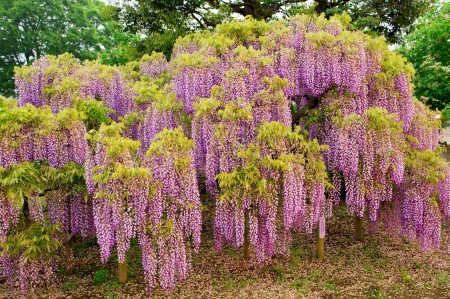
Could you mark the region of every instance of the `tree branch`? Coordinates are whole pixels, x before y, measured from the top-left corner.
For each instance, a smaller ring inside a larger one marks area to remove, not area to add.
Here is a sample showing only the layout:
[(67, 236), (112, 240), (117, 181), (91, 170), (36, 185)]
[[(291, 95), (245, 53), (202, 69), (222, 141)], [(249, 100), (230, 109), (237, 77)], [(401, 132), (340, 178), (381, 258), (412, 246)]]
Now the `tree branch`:
[(308, 111), (317, 107), (319, 103), (319, 97), (311, 97), (307, 96), (307, 97), (309, 100), (307, 104), (305, 105), (295, 113), (292, 116), (292, 124), (293, 126), (297, 124), (301, 117), (304, 117), (308, 112)]

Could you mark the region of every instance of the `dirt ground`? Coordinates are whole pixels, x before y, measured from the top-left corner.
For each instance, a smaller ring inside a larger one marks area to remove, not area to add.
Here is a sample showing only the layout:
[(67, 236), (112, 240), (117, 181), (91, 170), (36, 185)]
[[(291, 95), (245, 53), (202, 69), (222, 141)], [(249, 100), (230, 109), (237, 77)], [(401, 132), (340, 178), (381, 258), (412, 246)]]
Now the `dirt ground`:
[[(99, 249), (95, 242), (78, 240), (75, 247), (76, 263), (75, 273), (71, 275), (65, 274), (63, 269), (58, 274), (59, 282), (45, 289), (38, 289), (32, 296), (36, 298), (69, 298), (73, 299), (96, 298), (231, 298), (375, 298), (450, 298), (450, 255), (443, 251), (433, 252), (423, 252), (416, 243), (407, 243), (400, 238), (394, 238), (381, 229), (373, 235), (364, 232), (363, 241), (355, 241), (354, 236), (353, 218), (347, 215), (344, 207), (339, 207), (327, 224), (324, 261), (317, 259), (314, 254), (315, 236), (302, 234), (295, 235), (290, 259), (275, 258), (272, 264), (263, 266), (244, 260), (242, 251), (235, 251), (229, 248), (220, 253), (216, 253), (213, 247), (211, 215), (206, 215), (200, 253), (194, 257), (192, 271), (188, 279), (182, 282), (169, 294), (158, 288), (149, 296), (146, 294), (140, 257), (139, 248), (134, 241), (128, 254), (129, 272), (129, 281), (123, 285), (117, 283), (117, 255), (112, 255), (107, 265), (101, 265), (99, 257)], [(9, 294), (5, 284), (0, 284), (0, 298), (18, 298)], [(106, 282), (100, 282), (93, 277), (102, 272), (106, 274)]]

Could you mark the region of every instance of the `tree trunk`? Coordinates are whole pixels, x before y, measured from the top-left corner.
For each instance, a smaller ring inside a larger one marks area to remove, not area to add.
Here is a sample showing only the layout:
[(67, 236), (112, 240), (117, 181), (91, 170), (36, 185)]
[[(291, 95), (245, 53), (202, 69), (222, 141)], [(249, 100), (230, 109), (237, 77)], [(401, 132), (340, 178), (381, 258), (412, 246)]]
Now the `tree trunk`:
[(21, 219), (21, 223), (24, 225), (30, 222), (29, 211), (29, 209), (28, 198), (24, 196), (24, 200), (22, 208), (22, 213), (20, 217)]
[(355, 238), (357, 241), (361, 241), (362, 239), (362, 219), (355, 215)]
[(118, 262), (118, 282), (123, 284), (127, 282), (127, 264), (126, 257), (123, 263)]
[(315, 8), (315, 12), (319, 15), (326, 12), (327, 8), (329, 8), (329, 5), (327, 0), (321, 0), (317, 1), (317, 0), (315, 1), (317, 4)]
[(249, 213), (247, 210), (245, 213), (245, 219), (244, 238), (244, 258), (246, 259), (250, 259), (251, 255), (250, 244), (250, 237), (249, 218)]
[(319, 259), (324, 259), (324, 252), (325, 232), (325, 221), (323, 218), (321, 221), (320, 219), (317, 228), (316, 241), (316, 254)]

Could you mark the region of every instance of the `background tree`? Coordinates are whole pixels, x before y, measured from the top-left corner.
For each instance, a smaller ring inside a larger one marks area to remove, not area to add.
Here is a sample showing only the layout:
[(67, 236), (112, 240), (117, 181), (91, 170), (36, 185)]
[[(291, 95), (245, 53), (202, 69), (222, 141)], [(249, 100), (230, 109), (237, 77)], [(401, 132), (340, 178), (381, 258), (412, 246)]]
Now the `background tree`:
[(416, 71), (415, 84), (415, 95), (419, 98), (423, 96), (428, 98), (427, 104), (433, 109), (443, 109), (449, 106), (450, 100), (450, 87), (449, 83), (450, 77), (450, 2), (438, 4), (415, 25), (414, 31), (407, 37), (405, 45), (400, 51), (413, 64)]
[(68, 1), (62, 0), (51, 1), (47, 0), (28, 1), (24, 0), (14, 1), (0, 0), (0, 7), (0, 93), (9, 96), (13, 94), (14, 84), (13, 78), (14, 66), (28, 64), (46, 54), (58, 55), (67, 52), (72, 53), (75, 57), (81, 60), (96, 58), (99, 51), (111, 48), (113, 44), (112, 35), (113, 28), (108, 19), (108, 14), (103, 12), (105, 5), (99, 1), (95, 0)]
[(148, 38), (144, 39), (139, 48), (144, 53), (150, 53), (154, 51), (164, 52), (168, 57), (171, 53), (171, 49), (177, 37), (182, 36), (197, 29), (212, 29), (223, 21), (240, 15), (242, 17), (249, 15), (258, 20), (266, 20), (283, 17), (288, 17), (301, 12), (306, 12), (319, 14), (324, 13), (328, 16), (345, 11), (349, 13), (353, 20), (353, 26), (368, 33), (385, 35), (389, 42), (398, 42), (404, 32), (408, 32), (413, 22), (420, 16), (424, 14), (434, 0), (392, 1), (370, 0), (366, 1), (344, 0), (323, 0), (311, 2), (306, 0), (285, 0), (281, 1), (267, 0), (235, 0), (231, 1), (209, 0), (192, 0), (184, 1), (180, 0), (172, 1), (138, 0), (136, 1), (125, 1), (124, 7), (117, 7), (116, 18), (126, 31), (145, 34)]

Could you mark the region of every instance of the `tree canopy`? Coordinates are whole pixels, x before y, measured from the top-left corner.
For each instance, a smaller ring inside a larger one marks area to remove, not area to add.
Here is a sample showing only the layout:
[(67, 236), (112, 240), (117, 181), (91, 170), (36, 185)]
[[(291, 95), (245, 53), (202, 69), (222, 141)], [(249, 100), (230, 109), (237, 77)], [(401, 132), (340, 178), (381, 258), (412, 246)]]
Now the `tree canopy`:
[(420, 19), (414, 27), (414, 31), (407, 37), (405, 45), (400, 51), (413, 64), (416, 71), (416, 76), (414, 82), (416, 86), (415, 91), (416, 96), (420, 98), (422, 96), (428, 98), (427, 103), (433, 109), (441, 109), (448, 108), (450, 101), (450, 2), (435, 5), (433, 10)]
[(103, 10), (106, 6), (98, 0), (82, 0), (78, 1), (56, 0), (38, 0), (34, 1), (20, 0), (14, 1), (0, 0), (0, 93), (6, 95), (12, 95), (14, 86), (13, 75), (14, 67), (30, 63), (46, 54), (58, 55), (67, 52), (71, 53), (80, 60), (96, 58), (99, 51), (110, 48), (113, 44), (112, 35), (113, 29), (108, 22), (108, 16)]
[(239, 16), (244, 17), (249, 15), (258, 20), (267, 20), (277, 18), (286, 18), (300, 12), (304, 12), (320, 14), (324, 13), (328, 16), (346, 11), (353, 19), (353, 26), (366, 32), (385, 36), (389, 42), (396, 42), (400, 40), (403, 33), (408, 32), (413, 22), (429, 8), (433, 0), (395, 1), (370, 0), (366, 1), (344, 0), (326, 0), (314, 1), (313, 7), (308, 0), (286, 0), (282, 1), (266, 0), (239, 0), (235, 1), (203, 0), (173, 1), (161, 0), (139, 0), (135, 1), (126, 1), (126, 5), (117, 8), (116, 16), (125, 29), (134, 33), (138, 32), (146, 34), (148, 38), (141, 46), (141, 52), (163, 51), (168, 57), (177, 36), (186, 34), (197, 29), (212, 29), (224, 20)]

